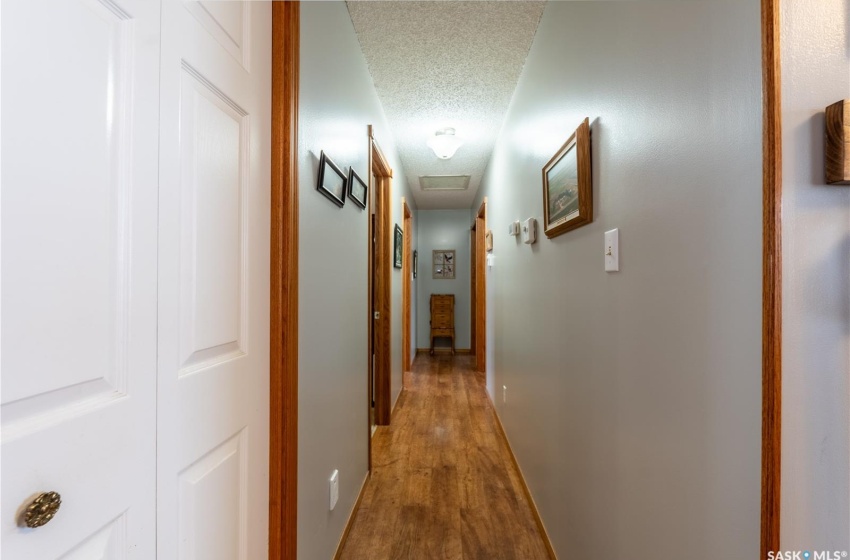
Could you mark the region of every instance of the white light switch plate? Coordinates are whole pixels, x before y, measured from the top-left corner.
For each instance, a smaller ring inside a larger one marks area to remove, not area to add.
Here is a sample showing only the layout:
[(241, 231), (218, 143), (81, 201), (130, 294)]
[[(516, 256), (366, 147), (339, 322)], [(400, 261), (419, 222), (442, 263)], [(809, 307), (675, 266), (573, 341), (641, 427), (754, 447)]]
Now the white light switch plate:
[(614, 272), (619, 271), (619, 229), (608, 230), (604, 235), (605, 239), (605, 270), (609, 272)]
[(330, 510), (333, 510), (338, 500), (339, 492), (339, 474), (337, 469), (332, 474), (329, 480), (330, 492)]

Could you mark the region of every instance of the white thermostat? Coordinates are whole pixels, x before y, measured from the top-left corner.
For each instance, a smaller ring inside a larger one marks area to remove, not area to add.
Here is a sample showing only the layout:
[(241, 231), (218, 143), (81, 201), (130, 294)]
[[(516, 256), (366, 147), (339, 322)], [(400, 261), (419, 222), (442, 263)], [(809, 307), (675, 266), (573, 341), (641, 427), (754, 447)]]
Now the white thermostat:
[(510, 223), (508, 227), (508, 234), (511, 236), (516, 236), (520, 234), (520, 224), (519, 220), (514, 222)]
[(537, 222), (535, 218), (529, 218), (523, 222), (521, 230), (523, 243), (528, 244), (533, 244), (536, 240), (537, 226)]

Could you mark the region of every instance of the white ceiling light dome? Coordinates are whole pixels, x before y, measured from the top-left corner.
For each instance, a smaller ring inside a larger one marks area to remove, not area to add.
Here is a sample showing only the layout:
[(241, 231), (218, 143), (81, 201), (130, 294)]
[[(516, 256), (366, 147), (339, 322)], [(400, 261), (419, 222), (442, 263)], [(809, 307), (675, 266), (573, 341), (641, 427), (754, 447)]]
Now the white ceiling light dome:
[(434, 135), (428, 140), (427, 144), (434, 152), (437, 157), (441, 159), (450, 159), (462, 144), (462, 139), (457, 136), (454, 128), (450, 127), (446, 127), (436, 131)]

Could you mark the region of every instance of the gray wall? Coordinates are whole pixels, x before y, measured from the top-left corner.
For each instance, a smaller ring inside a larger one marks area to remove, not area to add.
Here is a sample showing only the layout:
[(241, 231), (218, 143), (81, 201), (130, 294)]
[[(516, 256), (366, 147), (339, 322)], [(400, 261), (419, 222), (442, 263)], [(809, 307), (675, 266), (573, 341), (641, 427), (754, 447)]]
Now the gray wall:
[[(349, 201), (342, 210), (316, 191), (317, 167), (321, 150), (325, 150), (346, 173), (351, 165), (365, 181), (369, 177), (367, 124), (375, 125), (377, 138), (395, 171), (392, 200), (393, 222), (401, 224), (401, 196), (408, 194), (401, 166), (344, 2), (304, 2), (301, 6), (301, 38), (299, 132), (299, 355), (299, 412), (298, 557), (305, 560), (331, 559), (367, 472), (368, 450), (367, 367), (368, 275), (367, 256), (368, 214)], [(393, 399), (401, 390), (401, 272), (393, 269), (393, 322), (397, 340), (393, 339)], [(328, 479), (335, 468), (340, 472), (340, 497), (335, 510), (329, 511)]]
[[(494, 263), (488, 274), (488, 387), (557, 552), (562, 558), (699, 559), (755, 559), (759, 553), (761, 409), (761, 111), (760, 20), (758, 0), (722, 2), (550, 2), (546, 8), (478, 198), (488, 196), (488, 226), (495, 235)], [(549, 241), (544, 236), (531, 247), (506, 234), (508, 223), (533, 216), (542, 221), (541, 168), (586, 116), (591, 118), (595, 222)], [(605, 273), (603, 232), (620, 227), (620, 273)], [(507, 401), (502, 403), (502, 385), (507, 386)]]
[[(472, 222), (469, 210), (420, 210), (417, 215), (418, 221), (417, 229), (419, 238), (418, 305), (417, 339), (419, 348), (430, 348), (430, 297), (432, 293), (455, 295), (455, 349), (470, 349), (470, 230)], [(455, 279), (434, 279), (432, 272), (432, 251), (438, 249), (455, 249), (457, 262)], [(445, 339), (437, 339), (436, 346), (448, 347), (450, 343)]]
[(782, 548), (800, 550), (813, 549), (850, 550), (850, 411), (848, 376), (850, 369), (850, 228), (850, 187), (825, 186), (823, 161), (824, 107), (850, 95), (850, 45), (848, 41), (850, 3), (846, 0), (786, 0), (782, 2), (783, 160), (783, 337)]

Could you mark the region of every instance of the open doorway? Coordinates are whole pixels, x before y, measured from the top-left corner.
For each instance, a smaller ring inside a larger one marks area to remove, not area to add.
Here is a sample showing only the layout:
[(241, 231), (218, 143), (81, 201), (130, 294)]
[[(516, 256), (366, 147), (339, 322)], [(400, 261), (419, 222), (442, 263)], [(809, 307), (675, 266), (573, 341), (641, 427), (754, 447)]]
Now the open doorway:
[(473, 224), (472, 257), (472, 310), (473, 314), (472, 321), (472, 347), (476, 357), (476, 370), (482, 372), (486, 371), (486, 277), (485, 273), (486, 259), (486, 248), (485, 244), (486, 228), (486, 211), (487, 199), (485, 198), (477, 213)]

